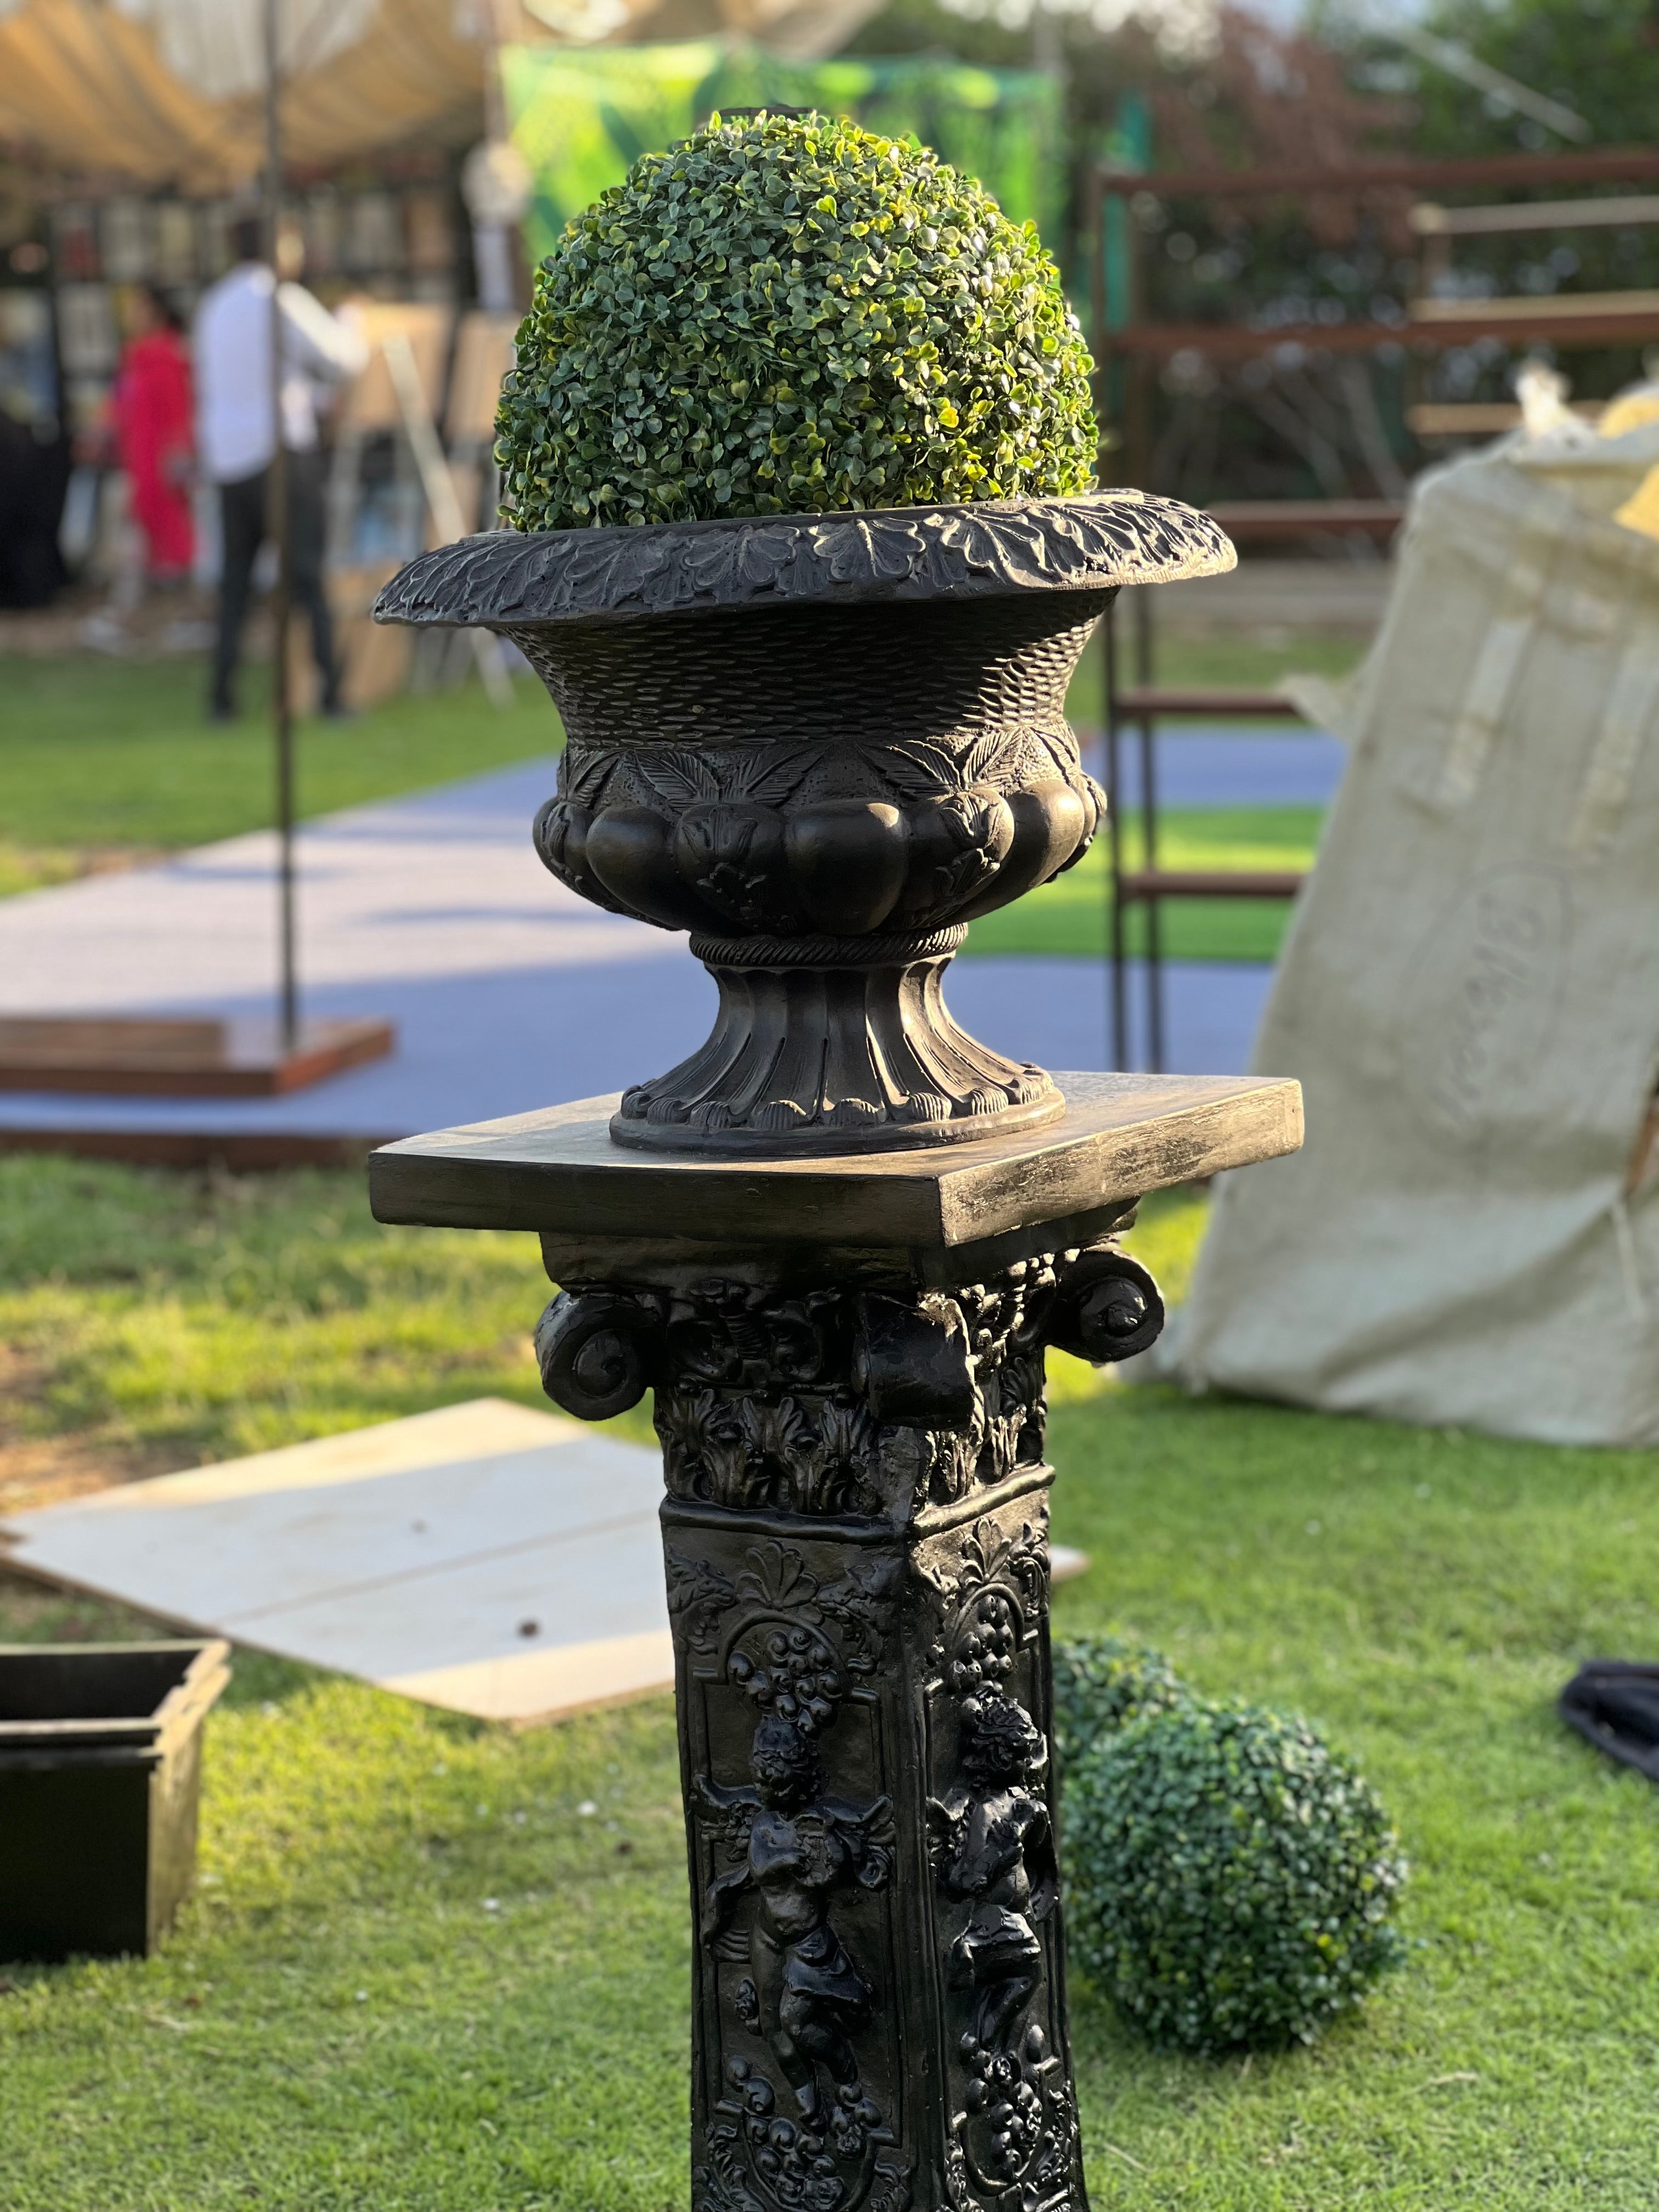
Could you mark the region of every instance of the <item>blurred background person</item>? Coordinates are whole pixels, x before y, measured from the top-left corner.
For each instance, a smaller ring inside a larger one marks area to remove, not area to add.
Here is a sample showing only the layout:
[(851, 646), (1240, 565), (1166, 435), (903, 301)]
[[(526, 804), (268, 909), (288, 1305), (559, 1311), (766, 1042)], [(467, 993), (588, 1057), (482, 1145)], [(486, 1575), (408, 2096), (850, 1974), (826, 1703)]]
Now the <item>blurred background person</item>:
[(191, 363), (180, 316), (160, 290), (146, 283), (134, 288), (128, 306), (129, 339), (122, 353), (112, 395), (112, 416), (118, 459), (129, 480), (129, 512), (143, 536), (145, 577), (150, 582), (173, 584), (188, 578), (195, 546), (190, 492), (193, 460), (193, 404)]
[(70, 467), (70, 442), (55, 423), (49, 432), (19, 421), (4, 405), (0, 405), (0, 609), (31, 610), (47, 606), (68, 578), (58, 539)]
[(281, 393), (292, 603), (307, 613), (325, 714), (340, 714), (339, 672), (324, 581), (325, 463), (318, 433), (318, 387), (356, 375), (367, 364), (367, 347), (346, 316), (333, 316), (296, 281), (303, 255), (297, 235), (286, 234), (277, 241), (282, 282), (262, 257), (262, 222), (252, 216), (238, 219), (231, 230), (234, 266), (202, 297), (193, 328), (198, 450), (203, 467), (219, 491), (222, 553), (217, 637), (209, 703), (210, 718), (222, 721), (234, 717), (234, 682), (254, 563), (273, 526), (270, 477), (275, 450), (271, 384), (271, 300), (274, 289), (281, 322)]

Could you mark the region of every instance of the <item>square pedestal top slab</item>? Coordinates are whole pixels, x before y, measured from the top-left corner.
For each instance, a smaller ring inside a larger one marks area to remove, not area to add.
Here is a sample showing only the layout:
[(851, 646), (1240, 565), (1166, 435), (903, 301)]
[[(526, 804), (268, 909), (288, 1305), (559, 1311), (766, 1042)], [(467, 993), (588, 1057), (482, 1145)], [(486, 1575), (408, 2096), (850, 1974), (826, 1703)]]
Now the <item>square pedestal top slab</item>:
[(369, 1161), (371, 1208), (383, 1223), (557, 1231), (579, 1237), (667, 1237), (832, 1245), (953, 1247), (1134, 1200), (1152, 1191), (1297, 1150), (1303, 1135), (1300, 1085), (1277, 1079), (1061, 1073), (1054, 1078), (1067, 1101), (1064, 1118), (1041, 1129), (978, 1141), (886, 1152), (755, 1160), (635, 1151), (613, 1143), (607, 1127), (620, 1102), (616, 1094), (410, 1138), (377, 1150)]

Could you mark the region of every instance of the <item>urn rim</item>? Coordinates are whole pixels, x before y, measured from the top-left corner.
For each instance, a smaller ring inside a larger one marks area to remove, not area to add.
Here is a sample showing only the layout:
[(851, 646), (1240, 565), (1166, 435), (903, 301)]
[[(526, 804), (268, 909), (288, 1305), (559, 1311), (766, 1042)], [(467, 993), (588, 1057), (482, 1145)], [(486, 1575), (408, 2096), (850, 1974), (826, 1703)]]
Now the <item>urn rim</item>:
[(372, 611), (376, 623), (520, 629), (754, 610), (1115, 589), (1225, 573), (1237, 565), (1234, 546), (1212, 516), (1184, 503), (1135, 489), (1115, 489), (1070, 496), (757, 516), (528, 532), (509, 528), (478, 533), (417, 556), (385, 586)]

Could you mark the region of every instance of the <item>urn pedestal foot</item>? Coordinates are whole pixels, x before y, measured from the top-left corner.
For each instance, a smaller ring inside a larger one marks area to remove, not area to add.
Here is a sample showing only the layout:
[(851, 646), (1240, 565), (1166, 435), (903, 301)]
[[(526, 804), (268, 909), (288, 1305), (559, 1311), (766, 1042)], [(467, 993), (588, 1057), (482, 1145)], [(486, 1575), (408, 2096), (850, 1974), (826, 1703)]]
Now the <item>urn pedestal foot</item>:
[(698, 1051), (666, 1074), (626, 1091), (610, 1132), (617, 1142), (642, 1148), (789, 1156), (935, 1146), (1038, 1127), (1060, 1119), (1065, 1103), (1053, 1079), (1036, 1066), (1010, 1060), (958, 1028), (943, 1001), (942, 974), (967, 932), (958, 927), (921, 935), (852, 941), (691, 939), (692, 949), (714, 977), (721, 996), (714, 1029)]
[(692, 2205), (709, 2212), (1085, 2212), (1067, 2037), (1049, 1742), (1045, 1347), (1099, 1362), (1133, 1356), (1156, 1338), (1163, 1313), (1152, 1280), (1115, 1241), (1143, 1192), (1291, 1150), (1301, 1141), (1297, 1086), (1263, 1080), (1066, 1075), (1063, 1117), (1036, 1133), (919, 1150), (769, 1161), (626, 1152), (608, 1138), (615, 1097), (404, 1141), (372, 1156), (371, 1200), (380, 1220), (538, 1231), (557, 1293), (536, 1332), (548, 1394), (580, 1418), (607, 1418), (653, 1393), (668, 1494), (662, 1511), (693, 1912)]

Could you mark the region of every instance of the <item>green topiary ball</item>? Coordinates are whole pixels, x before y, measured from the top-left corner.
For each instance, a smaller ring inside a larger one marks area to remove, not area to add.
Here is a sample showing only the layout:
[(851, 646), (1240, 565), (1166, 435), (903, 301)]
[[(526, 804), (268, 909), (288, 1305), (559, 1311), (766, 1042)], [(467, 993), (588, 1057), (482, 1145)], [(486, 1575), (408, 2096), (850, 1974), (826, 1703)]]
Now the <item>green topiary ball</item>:
[(1255, 1708), (1192, 1700), (1105, 1736), (1068, 1781), (1065, 1836), (1070, 1943), (1085, 1967), (1153, 2043), (1200, 2054), (1308, 2040), (1403, 1957), (1404, 1943), (1391, 1917), (1407, 1870), (1397, 1839), (1369, 1785), (1303, 1720)]
[(647, 155), (568, 228), (539, 270), (496, 419), (505, 518), (521, 531), (1070, 494), (1091, 487), (1097, 441), (1086, 349), (1034, 226), (1012, 223), (984, 190), (916, 145), (887, 140), (837, 118), (763, 114), (751, 121), (711, 124), (665, 154)]
[(1075, 1770), (1099, 1738), (1148, 1713), (1172, 1710), (1186, 1694), (1168, 1659), (1160, 1653), (1109, 1634), (1098, 1633), (1055, 1643), (1053, 1650), (1053, 1743), (1056, 1771), (1062, 1776)]

